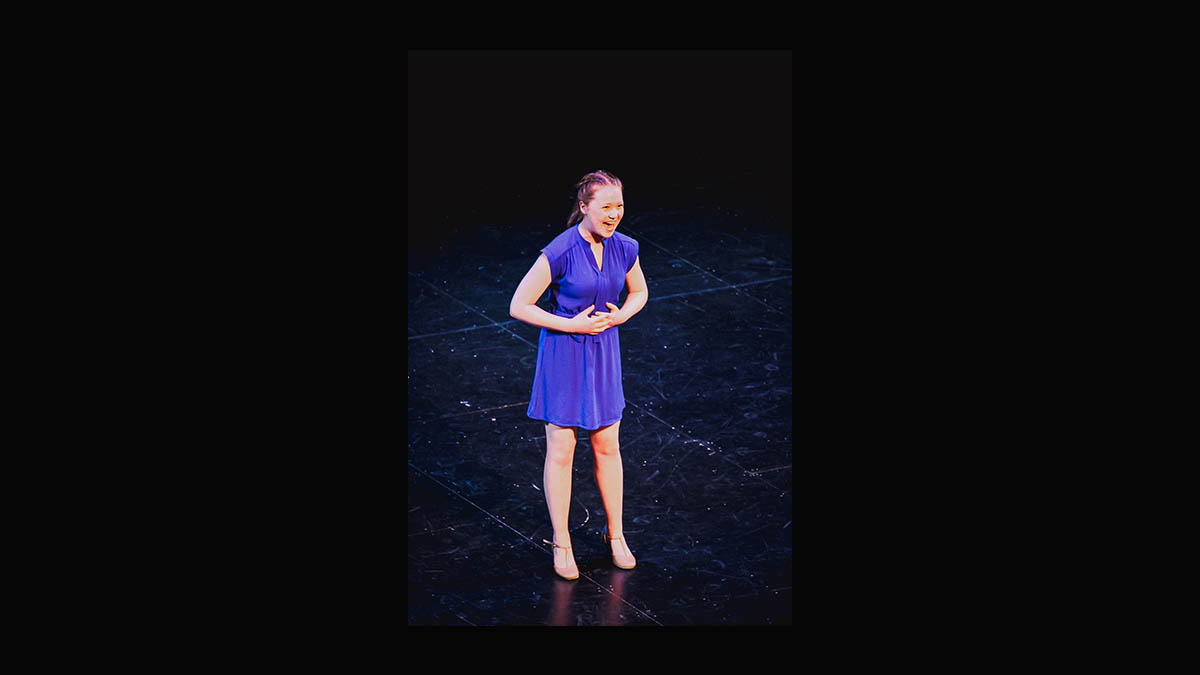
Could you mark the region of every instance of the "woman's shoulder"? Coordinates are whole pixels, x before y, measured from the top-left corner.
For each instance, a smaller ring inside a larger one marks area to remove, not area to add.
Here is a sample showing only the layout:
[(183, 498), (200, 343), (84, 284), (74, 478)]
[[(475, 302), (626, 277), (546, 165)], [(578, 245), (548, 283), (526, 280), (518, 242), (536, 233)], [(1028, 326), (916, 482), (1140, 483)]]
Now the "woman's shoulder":
[(574, 225), (559, 234), (546, 245), (542, 250), (547, 256), (551, 260), (561, 255), (571, 248), (576, 243), (575, 239), (581, 240)]
[(637, 246), (637, 241), (631, 237), (628, 236), (618, 231), (613, 233), (613, 238), (622, 244), (629, 246)]
[(628, 255), (636, 256), (638, 254), (639, 246), (637, 240), (619, 232), (614, 232), (613, 237)]

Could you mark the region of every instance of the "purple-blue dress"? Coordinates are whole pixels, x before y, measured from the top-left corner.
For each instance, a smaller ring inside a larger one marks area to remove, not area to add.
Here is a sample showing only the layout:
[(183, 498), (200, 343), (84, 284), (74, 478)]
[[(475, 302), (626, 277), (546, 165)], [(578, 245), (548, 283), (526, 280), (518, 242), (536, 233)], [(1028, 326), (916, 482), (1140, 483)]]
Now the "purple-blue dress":
[[(620, 420), (625, 404), (623, 392), (618, 327), (614, 325), (597, 335), (573, 334), (542, 328), (538, 340), (538, 354), (527, 417), (562, 426), (594, 430)], [(542, 251), (549, 261), (552, 279), (548, 291), (552, 314), (571, 318), (593, 304), (593, 312), (609, 312), (607, 301), (618, 306), (626, 275), (638, 258), (638, 241), (617, 232), (603, 242), (603, 265), (598, 269), (590, 244), (573, 225), (550, 242)]]

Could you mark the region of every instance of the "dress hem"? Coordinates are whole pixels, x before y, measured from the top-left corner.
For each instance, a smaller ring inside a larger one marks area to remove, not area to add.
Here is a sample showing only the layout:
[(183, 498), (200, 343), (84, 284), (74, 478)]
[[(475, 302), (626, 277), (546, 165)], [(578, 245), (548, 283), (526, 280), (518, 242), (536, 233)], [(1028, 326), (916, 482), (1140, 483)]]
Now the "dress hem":
[(598, 429), (601, 427), (610, 425), (622, 419), (623, 415), (615, 418), (609, 421), (602, 422), (593, 427), (586, 426), (582, 424), (565, 424), (543, 417), (536, 417), (527, 413), (527, 417), (534, 420), (553, 423), (558, 426), (565, 427), (570, 427), (581, 428), (589, 431)]

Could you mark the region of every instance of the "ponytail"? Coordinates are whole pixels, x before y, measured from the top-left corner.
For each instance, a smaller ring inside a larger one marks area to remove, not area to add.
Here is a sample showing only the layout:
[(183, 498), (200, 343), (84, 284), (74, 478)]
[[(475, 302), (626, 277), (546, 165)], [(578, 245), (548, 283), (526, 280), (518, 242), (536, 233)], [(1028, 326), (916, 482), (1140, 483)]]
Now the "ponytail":
[(568, 220), (568, 227), (570, 227), (577, 224), (583, 220), (583, 215), (579, 207), (579, 202), (582, 200), (576, 199), (572, 212)]

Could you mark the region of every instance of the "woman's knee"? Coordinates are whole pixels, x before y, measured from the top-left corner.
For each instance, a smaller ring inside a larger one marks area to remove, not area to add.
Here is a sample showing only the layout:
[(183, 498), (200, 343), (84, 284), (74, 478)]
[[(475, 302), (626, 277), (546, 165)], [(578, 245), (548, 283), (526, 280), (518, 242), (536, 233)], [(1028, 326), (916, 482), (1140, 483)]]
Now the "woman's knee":
[(618, 423), (598, 430), (590, 435), (590, 442), (594, 453), (597, 457), (606, 458), (619, 455), (619, 430)]
[(558, 445), (560, 446), (548, 445), (546, 456), (547, 462), (559, 466), (569, 466), (573, 464), (574, 444), (568, 446)]
[(593, 440), (592, 447), (594, 455), (602, 459), (619, 456), (619, 446), (616, 442), (608, 443), (602, 442), (598, 443)]
[(570, 465), (573, 460), (574, 451), (576, 446), (576, 437), (574, 428), (568, 427), (560, 427), (547, 422), (547, 461), (559, 465)]

